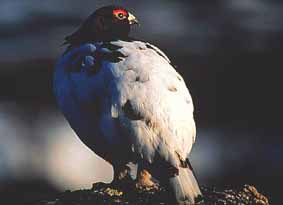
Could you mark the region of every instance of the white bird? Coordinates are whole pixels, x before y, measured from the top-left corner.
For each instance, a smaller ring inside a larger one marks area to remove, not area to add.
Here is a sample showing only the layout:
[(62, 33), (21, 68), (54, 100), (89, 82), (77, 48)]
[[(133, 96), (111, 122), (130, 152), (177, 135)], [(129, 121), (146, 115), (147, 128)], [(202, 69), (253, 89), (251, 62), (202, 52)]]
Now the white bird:
[[(125, 9), (117, 6), (108, 6), (96, 10), (82, 25), (76, 32), (65, 39), (69, 47), (56, 65), (54, 80), (54, 92), (59, 106), (71, 126), (83, 142), (98, 155), (113, 165), (115, 182), (136, 174), (137, 181), (140, 186), (154, 186), (153, 178), (157, 180), (171, 191), (175, 198), (177, 204), (194, 204), (202, 202), (202, 196), (189, 161), (188, 156), (195, 141), (196, 130), (193, 112), (193, 104), (191, 96), (182, 77), (178, 73), (171, 64), (167, 56), (158, 48), (148, 43), (128, 37), (131, 25), (137, 23), (136, 18)], [(138, 166), (137, 174), (134, 173), (133, 164)]]

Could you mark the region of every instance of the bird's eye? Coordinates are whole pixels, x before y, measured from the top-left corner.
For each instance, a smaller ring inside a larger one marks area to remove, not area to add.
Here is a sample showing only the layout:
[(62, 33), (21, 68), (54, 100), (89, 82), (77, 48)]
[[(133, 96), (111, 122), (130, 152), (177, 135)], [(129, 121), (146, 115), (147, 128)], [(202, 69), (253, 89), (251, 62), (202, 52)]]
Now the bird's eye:
[(123, 19), (125, 17), (123, 13), (119, 13), (117, 16), (121, 19)]

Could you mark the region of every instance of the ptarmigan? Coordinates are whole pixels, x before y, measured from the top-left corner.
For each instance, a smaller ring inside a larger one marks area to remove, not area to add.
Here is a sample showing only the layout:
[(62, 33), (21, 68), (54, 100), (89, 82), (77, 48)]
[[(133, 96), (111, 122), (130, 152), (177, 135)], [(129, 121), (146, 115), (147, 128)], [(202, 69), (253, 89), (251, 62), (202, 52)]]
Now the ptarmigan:
[[(68, 49), (59, 60), (55, 68), (54, 85), (54, 91), (59, 106), (71, 126), (83, 142), (98, 155), (113, 165), (114, 171), (114, 181), (118, 181), (130, 175), (135, 175), (136, 179), (149, 178), (136, 181), (142, 186), (151, 186), (155, 183), (151, 179), (156, 179), (173, 193), (177, 204), (193, 204), (200, 203), (202, 196), (188, 159), (188, 155), (195, 141), (196, 131), (193, 113), (193, 105), (191, 97), (183, 79), (172, 66), (167, 56), (158, 48), (146, 42), (129, 38), (130, 26), (138, 23), (135, 17), (122, 7), (116, 6), (107, 6), (97, 10), (90, 16), (86, 20), (76, 32), (65, 38), (65, 44), (69, 45)], [(136, 175), (132, 165), (138, 166)]]

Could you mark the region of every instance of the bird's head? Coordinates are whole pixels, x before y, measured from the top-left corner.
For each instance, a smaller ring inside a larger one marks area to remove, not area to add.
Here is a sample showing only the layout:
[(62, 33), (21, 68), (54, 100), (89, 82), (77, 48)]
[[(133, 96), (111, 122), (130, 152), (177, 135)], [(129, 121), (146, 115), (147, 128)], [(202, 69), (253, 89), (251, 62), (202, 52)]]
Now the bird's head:
[(101, 40), (117, 38), (124, 38), (128, 37), (130, 31), (130, 27), (133, 25), (138, 24), (138, 22), (134, 15), (133, 15), (124, 8), (119, 6), (115, 6), (111, 5), (112, 6), (107, 6), (97, 9), (94, 13), (90, 15), (76, 32), (69, 36), (65, 39), (67, 43), (82, 43), (79, 41), (88, 41), (95, 40), (93, 41)]
[(125, 9), (121, 7), (117, 6), (107, 6), (97, 9), (90, 17), (93, 21), (94, 25), (93, 29), (98, 33), (99, 32), (102, 34), (108, 35), (112, 35), (114, 37), (125, 37), (129, 35), (131, 25), (138, 24), (138, 22), (134, 15), (133, 15)]

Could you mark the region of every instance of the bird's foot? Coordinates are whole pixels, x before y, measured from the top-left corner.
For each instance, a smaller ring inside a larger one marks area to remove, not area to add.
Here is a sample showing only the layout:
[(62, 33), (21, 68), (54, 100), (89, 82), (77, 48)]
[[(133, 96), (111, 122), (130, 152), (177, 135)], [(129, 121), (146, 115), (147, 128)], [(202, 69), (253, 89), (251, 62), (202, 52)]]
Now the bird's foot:
[(148, 190), (146, 191), (158, 189), (159, 185), (158, 183), (153, 181), (151, 175), (148, 171), (144, 169), (145, 170), (142, 170), (139, 174), (135, 185), (136, 189), (141, 190)]
[(111, 183), (111, 187), (115, 187), (120, 188), (122, 189), (123, 187), (132, 186), (133, 186), (133, 185), (135, 181), (132, 179), (128, 177), (126, 177), (120, 180), (113, 180)]
[(126, 191), (133, 188), (135, 185), (135, 181), (131, 178), (129, 168), (126, 166), (124, 167), (114, 174), (114, 178), (112, 182), (111, 183), (111, 187), (112, 187), (118, 190), (122, 190)]

